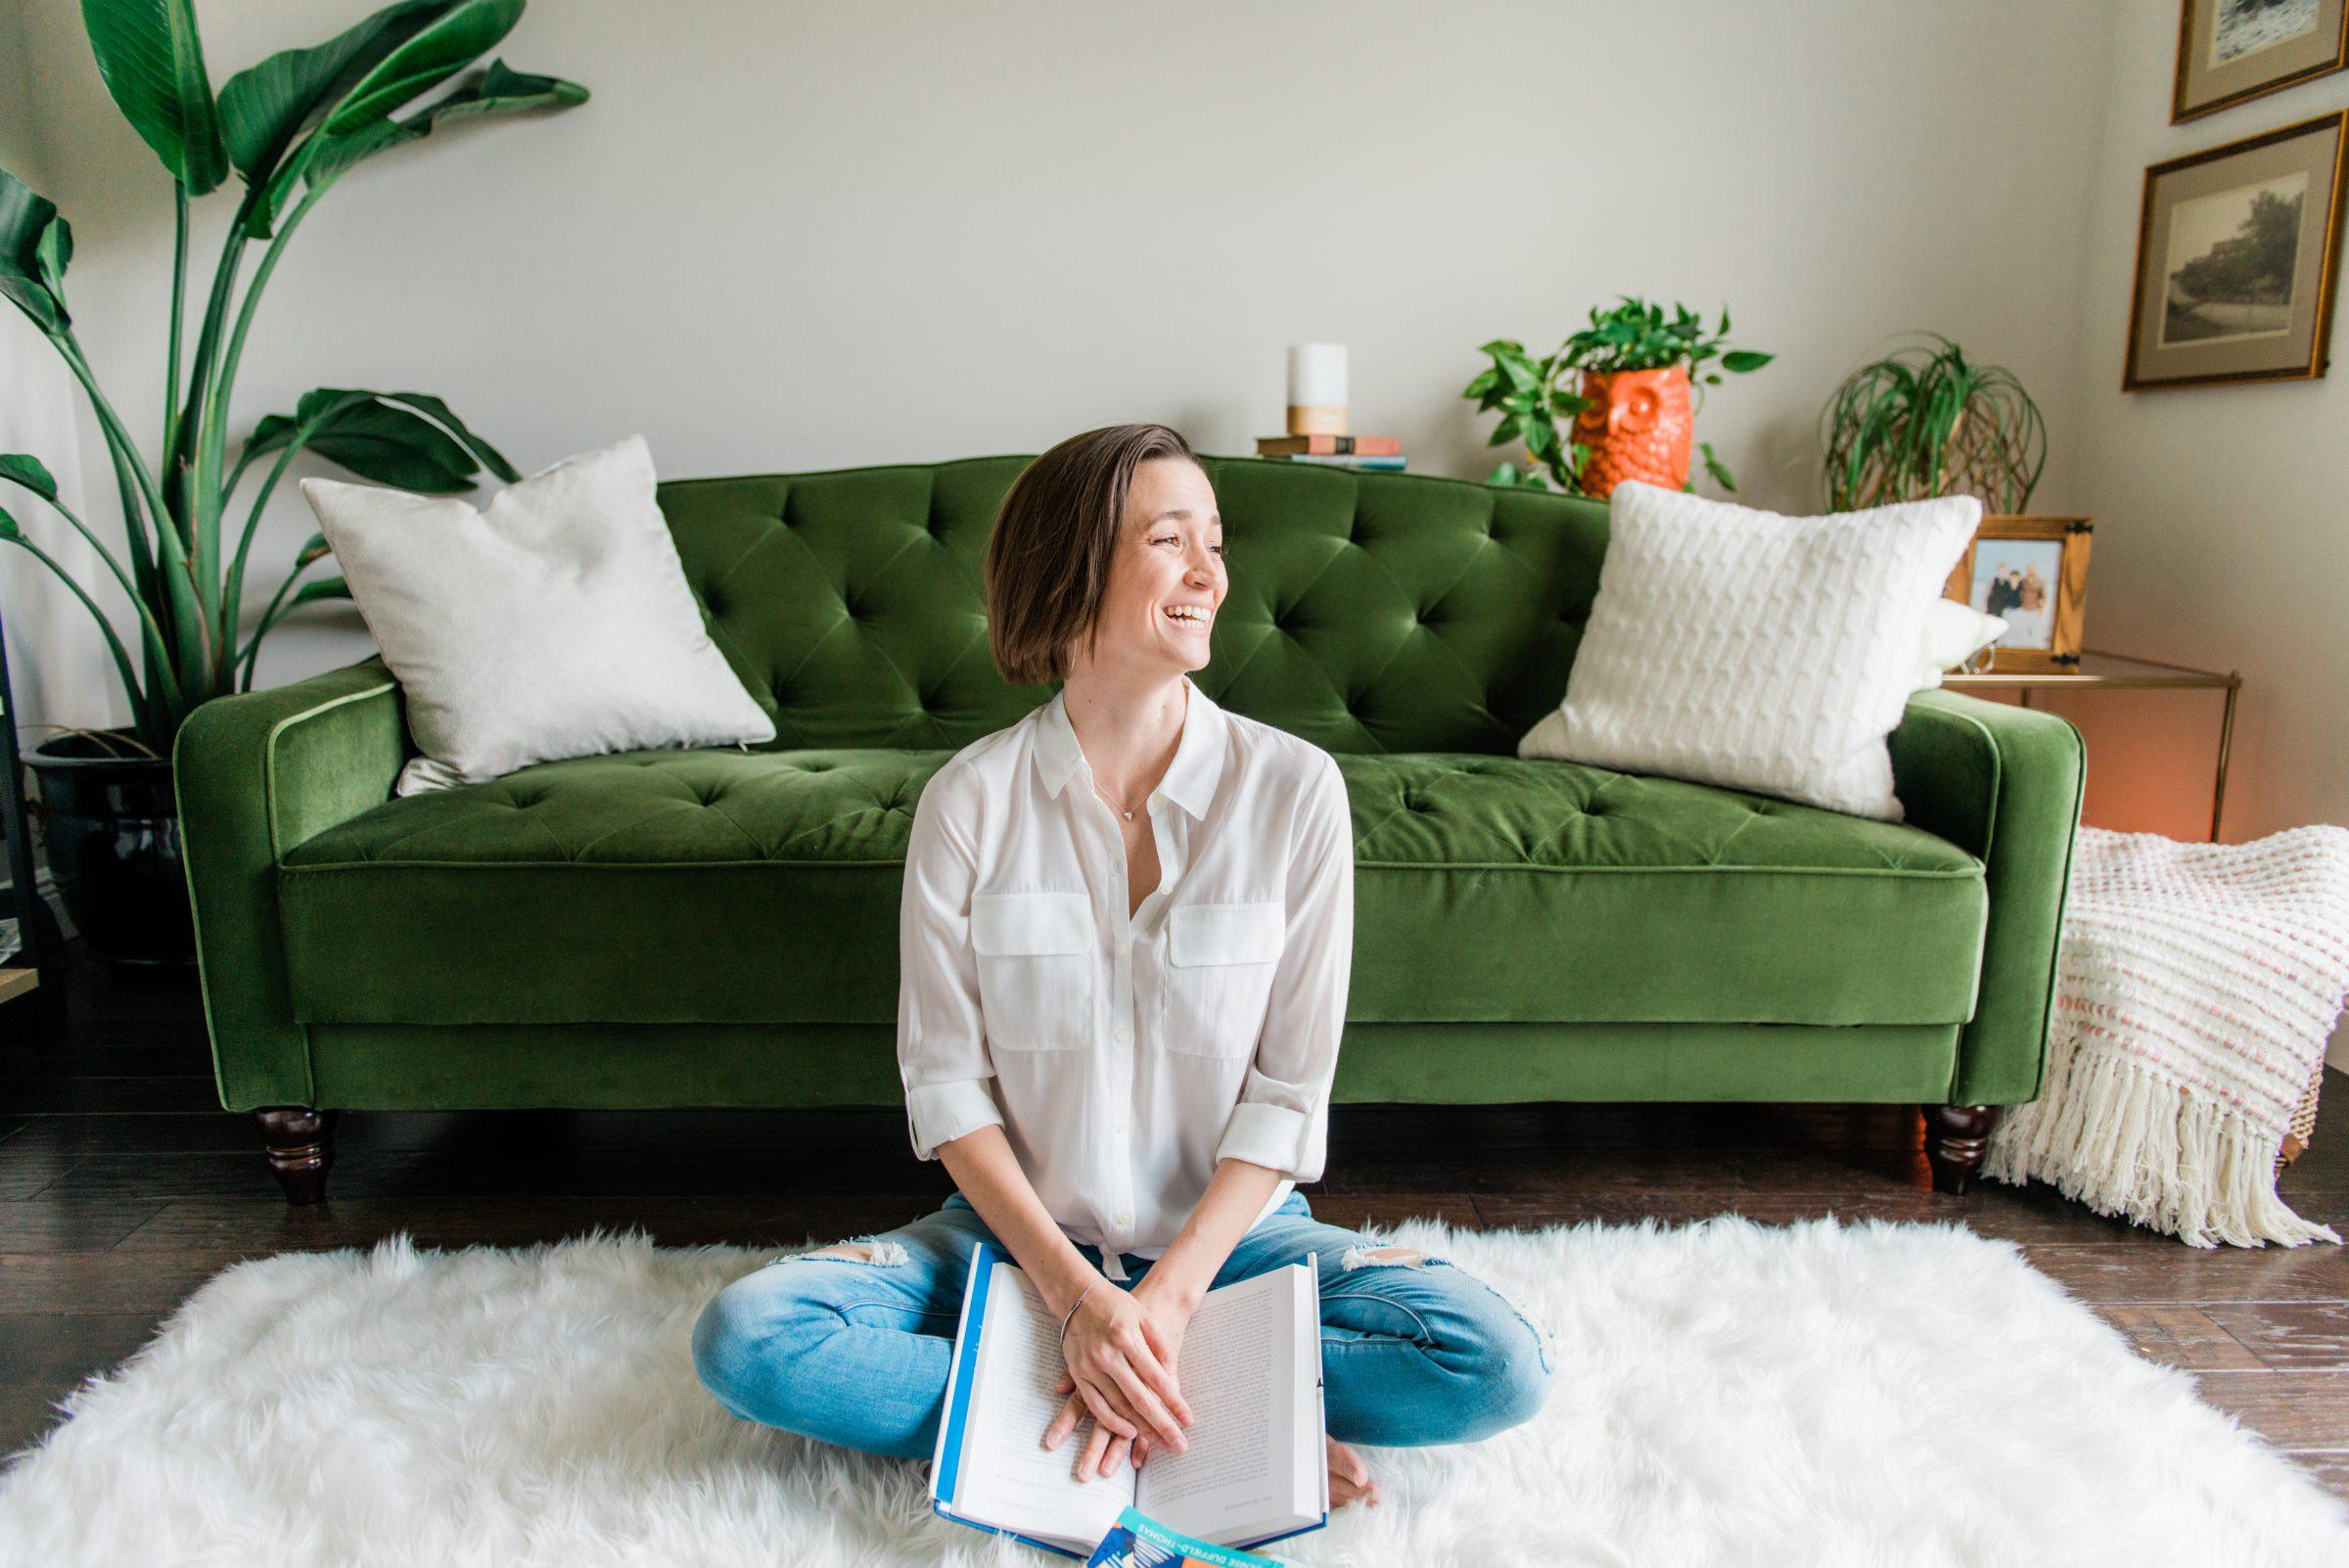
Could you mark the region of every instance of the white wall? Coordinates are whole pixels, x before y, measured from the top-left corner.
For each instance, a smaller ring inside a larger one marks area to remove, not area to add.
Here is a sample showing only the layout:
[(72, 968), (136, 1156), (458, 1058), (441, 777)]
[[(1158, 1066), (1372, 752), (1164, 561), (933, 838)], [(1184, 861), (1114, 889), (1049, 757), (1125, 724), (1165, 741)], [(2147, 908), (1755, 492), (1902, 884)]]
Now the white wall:
[(2349, 73), (2306, 84), (2174, 128), (2165, 122), (2176, 33), (2136, 7), (2121, 13), (2084, 289), (2084, 319), (2104, 325), (2081, 340), (2079, 419), (2082, 482), (2102, 514), (2095, 572), (2095, 620), (2140, 646), (2171, 648), (2179, 659), (2244, 670), (2227, 837), (2238, 840), (2303, 822), (2349, 820), (2349, 712), (2340, 700), (2349, 679), (2349, 624), (2337, 603), (2349, 576), (2349, 363), (2317, 381), (2119, 392), (2142, 170), (2147, 164), (2349, 106)]
[[(2143, 169), (2146, 165), (2349, 106), (2349, 72), (2287, 89), (2173, 128), (2167, 119), (2177, 41), (2174, 6), (2118, 7), (2080, 297), (2082, 324), (2071, 433), (2077, 445), (2076, 487), (2099, 516), (2089, 609), (2090, 641), (2205, 667), (2241, 669), (2243, 678), (2224, 837), (2236, 842), (2299, 824), (2349, 820), (2349, 626), (2339, 603), (2349, 584), (2349, 307), (2337, 312), (2332, 374), (2318, 381), (2120, 392)], [(2080, 713), (2094, 758), (2119, 768), (2171, 748), (2208, 746), (2208, 715), (2165, 713), (2148, 703), (2131, 709), (2134, 736)], [(2335, 1038), (2330, 1064), (2349, 1071), (2349, 1030)]]
[[(1718, 3), (1006, 5), (538, 0), (500, 52), (515, 66), (577, 78), (596, 96), (570, 115), (439, 134), (347, 178), (299, 231), (265, 301), (241, 385), (244, 423), (323, 383), (438, 391), (528, 471), (633, 429), (647, 432), (664, 474), (753, 472), (1037, 450), (1076, 431), (1120, 419), (1168, 419), (1209, 451), (1242, 451), (1280, 427), (1286, 344), (1327, 338), (1352, 346), (1356, 429), (1401, 433), (1415, 470), (1482, 477), (1488, 422), (1456, 395), (1495, 335), (1545, 349), (1617, 291), (1732, 306), (1737, 344), (1778, 351), (1775, 365), (1716, 390), (1700, 423), (1756, 501), (1793, 508), (1816, 502), (1814, 421), (1833, 383), (1897, 330), (1933, 326), (2017, 370), (2051, 412), (2057, 448), (2043, 502), (2076, 499), (2077, 273), (2091, 201), (2109, 0)], [(155, 423), (170, 241), (168, 186), (104, 95), (71, 0), (29, 0), (25, 38), (64, 161), (51, 172), (81, 244), (70, 283), (96, 364), (138, 428)], [(199, 0), (213, 79), (364, 15), (371, 0)], [(275, 638), (262, 674), (279, 680), (357, 656), (365, 641), (350, 623)], [(263, 554), (278, 560), (313, 529), (293, 493), (273, 510)], [(233, 201), (225, 191), (198, 208), (209, 236)]]

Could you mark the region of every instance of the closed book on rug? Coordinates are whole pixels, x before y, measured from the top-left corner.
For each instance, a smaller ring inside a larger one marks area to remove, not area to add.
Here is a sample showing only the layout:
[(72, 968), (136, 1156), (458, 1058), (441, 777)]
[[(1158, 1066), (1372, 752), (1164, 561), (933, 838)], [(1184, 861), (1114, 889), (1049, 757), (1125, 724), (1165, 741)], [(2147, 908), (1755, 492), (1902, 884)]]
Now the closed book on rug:
[(1132, 1507), (1126, 1508), (1087, 1561), (1087, 1568), (1281, 1568), (1280, 1560), (1234, 1547), (1217, 1545), (1174, 1529)]
[(1130, 1506), (1204, 1542), (1247, 1547), (1325, 1526), (1329, 1509), (1319, 1349), (1317, 1273), (1311, 1259), (1207, 1292), (1186, 1329), (1176, 1377), (1194, 1415), (1183, 1453), (1154, 1444), (1143, 1467), (1080, 1481), (1075, 1471), (1094, 1423), (1089, 1415), (1053, 1451), (1040, 1443), (1066, 1400), (1051, 1391), (1064, 1369), (1057, 1319), (1024, 1272), (998, 1247), (976, 1241), (930, 1481), (935, 1512), (946, 1518), (1083, 1560)]

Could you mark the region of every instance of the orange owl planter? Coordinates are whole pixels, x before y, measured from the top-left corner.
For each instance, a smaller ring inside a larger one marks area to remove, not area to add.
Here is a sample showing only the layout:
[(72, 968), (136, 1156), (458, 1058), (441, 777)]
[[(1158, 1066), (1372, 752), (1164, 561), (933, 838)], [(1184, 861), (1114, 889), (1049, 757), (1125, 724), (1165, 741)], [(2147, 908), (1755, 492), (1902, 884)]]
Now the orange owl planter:
[(1572, 439), (1589, 449), (1579, 480), (1585, 493), (1602, 499), (1627, 479), (1678, 489), (1685, 485), (1690, 472), (1693, 444), (1693, 418), (1690, 383), (1684, 365), (1670, 368), (1583, 375), (1582, 394), (1589, 404), (1575, 417)]

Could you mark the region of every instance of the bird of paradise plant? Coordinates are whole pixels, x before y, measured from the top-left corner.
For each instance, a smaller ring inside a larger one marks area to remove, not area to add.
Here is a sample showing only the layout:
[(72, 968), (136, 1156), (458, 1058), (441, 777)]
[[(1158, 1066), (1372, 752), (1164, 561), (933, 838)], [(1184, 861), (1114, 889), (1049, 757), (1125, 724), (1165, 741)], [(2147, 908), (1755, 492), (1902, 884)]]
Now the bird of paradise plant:
[[(306, 450), (364, 478), (413, 490), (447, 494), (472, 488), (484, 466), (510, 483), (519, 473), (437, 397), (418, 392), (321, 388), (254, 425), (230, 462), (231, 392), (263, 290), (304, 216), (355, 165), (461, 120), (579, 105), (589, 94), (576, 82), (475, 64), (519, 23), (526, 0), (398, 0), (320, 45), (277, 53), (211, 91), (191, 0), (83, 0), (83, 20), (101, 74), (116, 106), (173, 178), (176, 221), (161, 442), (152, 465), (105, 394), (74, 334), (64, 286), (73, 248), (70, 227), (54, 205), (0, 168), (0, 291), (54, 346), (93, 405), (117, 484), (125, 548), (119, 556), (63, 503), (52, 472), (32, 454), (0, 454), (0, 495), (12, 484), (50, 505), (88, 542), (136, 611), (136, 657), (84, 585), (0, 508), (0, 540), (30, 552), (60, 577), (96, 619), (129, 702), (134, 742), (162, 757), (188, 713), (214, 696), (250, 687), (260, 639), (296, 606), (348, 595), (340, 577), (300, 578), (328, 550), (313, 536), (249, 632), (241, 614), (249, 557), (268, 499), (296, 457)], [(227, 185), (233, 170), (243, 187), (191, 348), (185, 339), (191, 202)], [(232, 539), (222, 530), (243, 480), (266, 459), (269, 464)], [(238, 290), (249, 247), (266, 243), (249, 284)]]

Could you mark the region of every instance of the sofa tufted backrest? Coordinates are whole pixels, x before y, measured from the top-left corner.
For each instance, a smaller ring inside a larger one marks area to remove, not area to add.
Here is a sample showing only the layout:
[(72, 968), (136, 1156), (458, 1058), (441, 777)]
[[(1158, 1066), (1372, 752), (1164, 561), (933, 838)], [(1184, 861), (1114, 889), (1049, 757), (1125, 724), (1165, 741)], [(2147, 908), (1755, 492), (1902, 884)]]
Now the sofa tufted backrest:
[[(1223, 519), (1230, 587), (1212, 633), (1210, 665), (1193, 677), (1219, 703), (1341, 754), (1438, 751), (1512, 754), (1519, 739), (1561, 697), (1596, 584), (1608, 525), (1604, 503), (1427, 476), (1354, 472), (1245, 457), (1202, 457)], [(715, 638), (751, 691), (777, 717), (777, 748), (891, 747), (954, 750), (1013, 722), (1052, 696), (1054, 686), (1007, 684), (990, 656), (979, 581), (985, 545), (1003, 496), (1030, 457), (1011, 456), (813, 473), (670, 482), (658, 490), (690, 581), (709, 611)]]

